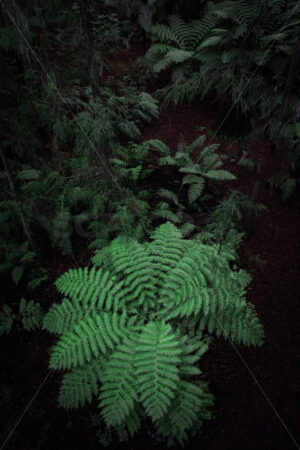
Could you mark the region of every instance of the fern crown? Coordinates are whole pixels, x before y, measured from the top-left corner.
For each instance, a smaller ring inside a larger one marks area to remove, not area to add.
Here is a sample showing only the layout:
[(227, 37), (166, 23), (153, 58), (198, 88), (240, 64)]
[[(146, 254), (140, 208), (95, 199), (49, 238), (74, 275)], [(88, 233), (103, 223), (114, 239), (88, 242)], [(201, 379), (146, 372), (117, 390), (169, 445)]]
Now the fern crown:
[(196, 364), (207, 349), (207, 338), (203, 337), (204, 330), (228, 337), (237, 343), (262, 345), (263, 332), (253, 307), (245, 302), (245, 289), (251, 278), (243, 270), (237, 271), (230, 270), (229, 263), (235, 256), (227, 250), (218, 255), (216, 245), (209, 246), (197, 241), (183, 239), (179, 228), (168, 222), (153, 231), (150, 242), (142, 244), (131, 238), (118, 237), (99, 253), (91, 269), (72, 269), (59, 277), (55, 284), (59, 292), (65, 296), (61, 304), (53, 305), (43, 319), (43, 327), (60, 337), (50, 353), (50, 368), (66, 370), (59, 393), (59, 404), (66, 408), (74, 408), (91, 401), (93, 395), (97, 395), (102, 418), (107, 426), (116, 430), (123, 426), (127, 434), (133, 435), (140, 426), (140, 417), (150, 416), (159, 433), (173, 443), (175, 439), (182, 443), (187, 439), (187, 432), (201, 425), (201, 418), (210, 418), (208, 408), (212, 403), (212, 395), (207, 393), (207, 384), (202, 381), (190, 381), (191, 376), (202, 373)]

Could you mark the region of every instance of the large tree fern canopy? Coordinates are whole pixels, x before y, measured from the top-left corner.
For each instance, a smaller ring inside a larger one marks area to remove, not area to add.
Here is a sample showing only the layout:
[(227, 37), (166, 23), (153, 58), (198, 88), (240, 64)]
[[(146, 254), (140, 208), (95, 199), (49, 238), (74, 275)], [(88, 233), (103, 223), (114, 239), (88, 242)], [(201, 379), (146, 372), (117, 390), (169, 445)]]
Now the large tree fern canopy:
[(102, 418), (107, 426), (116, 429), (125, 425), (130, 435), (140, 427), (140, 415), (136, 412), (142, 406), (145, 415), (151, 418), (158, 431), (172, 443), (176, 440), (184, 444), (188, 432), (201, 426), (201, 419), (211, 417), (208, 408), (213, 400), (205, 382), (195, 381), (192, 377), (200, 374), (199, 361), (207, 349), (208, 341), (203, 332), (220, 334), (238, 344), (262, 345), (263, 331), (253, 306), (245, 301), (246, 288), (252, 278), (243, 270), (232, 270), (229, 264), (234, 258), (234, 254), (226, 249), (221, 253), (216, 245), (206, 245), (198, 239), (191, 240), (183, 239), (181, 232), (175, 225), (167, 222), (151, 232), (150, 242), (140, 243), (133, 239), (120, 236), (93, 258), (93, 268), (72, 269), (59, 277), (55, 284), (60, 293), (65, 296), (60, 304), (53, 305), (43, 319), (43, 327), (60, 337), (51, 350), (50, 368), (67, 370), (60, 389), (59, 404), (65, 408), (75, 408), (91, 401), (93, 395), (97, 395)]

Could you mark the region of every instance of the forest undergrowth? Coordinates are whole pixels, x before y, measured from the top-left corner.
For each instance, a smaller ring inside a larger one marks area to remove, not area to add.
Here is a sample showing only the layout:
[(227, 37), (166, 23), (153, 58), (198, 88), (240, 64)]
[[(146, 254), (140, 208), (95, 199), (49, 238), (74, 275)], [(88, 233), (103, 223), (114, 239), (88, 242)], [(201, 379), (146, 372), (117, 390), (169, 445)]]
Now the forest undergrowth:
[(1, 83), (0, 251), (1, 303), (1, 448), (23, 449), (82, 448), (178, 448), (185, 444), (210, 449), (254, 448), (277, 449), (297, 447), (297, 319), (299, 288), (299, 116), (300, 94), (298, 61), (300, 11), (295, 1), (258, 2), (201, 2), (201, 7), (192, 1), (96, 2), (61, 0), (44, 5), (2, 0), (0, 39)]

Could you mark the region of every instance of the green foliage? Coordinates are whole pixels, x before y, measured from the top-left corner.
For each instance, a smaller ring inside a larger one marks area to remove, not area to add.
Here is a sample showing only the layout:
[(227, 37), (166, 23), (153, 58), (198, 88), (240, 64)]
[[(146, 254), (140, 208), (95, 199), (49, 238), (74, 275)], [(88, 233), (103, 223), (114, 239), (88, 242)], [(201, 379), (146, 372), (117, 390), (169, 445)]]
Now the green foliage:
[(292, 177), (290, 177), (287, 175), (276, 172), (268, 179), (269, 185), (273, 188), (275, 187), (280, 189), (281, 193), (281, 198), (284, 202), (290, 199), (290, 198), (294, 193), (296, 189), (297, 183), (297, 179)]
[(149, 148), (146, 144), (137, 144), (129, 140), (127, 148), (117, 144), (114, 148), (115, 157), (110, 159), (110, 161), (115, 168), (117, 169), (118, 175), (124, 184), (131, 181), (134, 183), (138, 181), (138, 180), (142, 180), (153, 172), (153, 169), (148, 168), (144, 167), (148, 160)]
[[(84, 110), (78, 113), (68, 126), (71, 132), (64, 136), (60, 130), (65, 130), (65, 126), (58, 123), (55, 125), (56, 137), (57, 142), (64, 142), (69, 134), (74, 133), (73, 138), (75, 138), (75, 150), (78, 155), (90, 155), (98, 148), (104, 146), (108, 147), (114, 145), (117, 141), (119, 136), (124, 135), (132, 139), (136, 138), (140, 135), (139, 124), (144, 121), (149, 122), (154, 117), (158, 117), (157, 101), (152, 98), (148, 93), (142, 92), (138, 93), (134, 88), (126, 88), (121, 89), (120, 95), (115, 94), (110, 88), (101, 88), (99, 97), (94, 101), (90, 98), (89, 103), (83, 103)], [(72, 98), (68, 99), (71, 105), (76, 100)]]
[(154, 73), (159, 72), (170, 66), (175, 66), (172, 77), (172, 79), (181, 79), (190, 69), (195, 57), (195, 52), (201, 40), (215, 25), (218, 19), (212, 11), (202, 21), (194, 21), (186, 24), (181, 17), (174, 15), (169, 15), (168, 20), (170, 25), (157, 24), (152, 26), (149, 31), (152, 39), (162, 42), (152, 45), (145, 55), (144, 59), (146, 67), (151, 67)]
[(97, 15), (97, 19), (93, 21), (94, 33), (97, 48), (99, 48), (98, 45), (105, 46), (115, 46), (118, 42), (121, 43), (122, 23), (119, 19), (116, 13), (112, 13), (108, 14), (101, 14)]
[(118, 433), (122, 440), (134, 435), (141, 425), (141, 420), (145, 415), (151, 418), (156, 430), (172, 445), (177, 440), (183, 445), (190, 433), (201, 426), (202, 420), (210, 417), (209, 408), (212, 403), (212, 395), (207, 393), (207, 383), (192, 378), (202, 373), (197, 364), (209, 346), (204, 334), (206, 329), (238, 343), (262, 345), (263, 331), (252, 305), (247, 304), (245, 299), (246, 287), (251, 278), (244, 270), (230, 270), (229, 262), (234, 259), (234, 251), (228, 248), (220, 252), (216, 244), (207, 245), (198, 240), (184, 240), (179, 229), (167, 221), (151, 233), (151, 241), (143, 244), (125, 236), (119, 236), (102, 250), (102, 259), (97, 261), (99, 267), (72, 269), (58, 278), (55, 284), (59, 292), (65, 296), (60, 304), (53, 305), (44, 317), (43, 328), (59, 336), (57, 343), (52, 347), (50, 357), (50, 368), (69, 370), (64, 376), (59, 395), (59, 405), (65, 408), (74, 408), (91, 401), (93, 394), (97, 395), (102, 418), (107, 428)]
[(211, 214), (208, 217), (205, 228), (198, 233), (194, 235), (193, 239), (198, 239), (210, 245), (214, 243), (219, 246), (219, 252), (223, 248), (236, 252), (235, 251), (245, 234), (245, 233), (237, 231), (235, 227), (238, 222), (240, 222), (243, 216), (242, 212), (254, 211), (257, 215), (259, 211), (267, 209), (265, 206), (259, 203), (254, 204), (248, 196), (234, 189), (229, 196), (224, 198), (213, 210)]
[[(29, 164), (15, 165), (15, 188), (18, 193), (18, 199), (15, 199), (8, 183), (3, 179), (3, 188), (0, 200), (0, 245), (5, 253), (6, 263), (2, 266), (2, 270), (7, 270), (14, 266), (29, 264), (35, 257), (27, 242), (19, 244), (19, 237), (22, 232), (22, 222), (19, 211), (19, 205), (21, 205), (24, 216), (31, 233), (36, 233), (41, 227), (48, 232), (51, 244), (60, 247), (65, 254), (71, 252), (71, 224), (79, 218), (74, 214), (80, 203), (87, 207), (96, 193), (100, 194), (99, 183), (95, 183), (93, 179), (87, 184), (87, 177), (93, 174), (95, 170), (88, 166), (85, 158), (71, 158), (65, 161), (59, 158), (53, 160), (52, 167), (44, 164), (35, 164), (37, 168), (33, 169)], [(74, 213), (70, 214), (73, 208)]]
[[(162, 155), (158, 162), (160, 166), (166, 165), (177, 166), (180, 173), (186, 173), (182, 180), (182, 185), (189, 184), (191, 185), (188, 191), (188, 200), (191, 205), (193, 203), (203, 195), (206, 182), (212, 182), (230, 180), (234, 180), (236, 177), (226, 170), (218, 169), (222, 164), (222, 157), (214, 152), (219, 146), (219, 144), (213, 144), (203, 148), (206, 137), (205, 135), (200, 135), (192, 144), (188, 145), (182, 140), (179, 142), (177, 152), (173, 157), (169, 148), (163, 143), (156, 141), (147, 141), (148, 145), (150, 142), (160, 153)], [(192, 152), (198, 149), (202, 149), (197, 159), (197, 163), (194, 163), (192, 157)]]
[[(1, 200), (0, 196), (0, 252), (2, 256), (2, 260), (0, 266), (0, 274), (10, 273), (10, 277), (16, 286), (24, 277), (27, 281), (27, 287), (34, 288), (47, 279), (47, 273), (44, 267), (36, 267), (36, 254), (32, 250), (28, 241), (21, 241), (22, 237), (22, 231), (18, 207), (18, 202), (15, 200)], [(5, 190), (2, 190), (3, 196), (6, 194)]]
[[(297, 132), (297, 124), (291, 123), (291, 118), (298, 103), (297, 84), (294, 83), (292, 95), (285, 97), (284, 89), (285, 79), (283, 74), (287, 72), (289, 61), (296, 45), (300, 20), (300, 8), (295, 0), (287, 2), (261, 2), (257, 0), (246, 1), (245, 0), (220, 2), (216, 5), (207, 4), (203, 18), (186, 24), (180, 17), (170, 16), (169, 26), (159, 24), (152, 27), (152, 40), (160, 41), (151, 46), (145, 56), (145, 65), (153, 74), (168, 67), (172, 68), (171, 83), (157, 91), (156, 95), (163, 98), (163, 104), (193, 101), (199, 94), (202, 100), (207, 94), (217, 93), (217, 102), (229, 98), (240, 107), (243, 112), (259, 113), (266, 133), (272, 139), (279, 134), (288, 140), (290, 146), (293, 145), (291, 134), (295, 136)], [(280, 123), (283, 101), (286, 105), (285, 124)]]
[(15, 314), (10, 306), (5, 304), (2, 307), (0, 311), (0, 335), (7, 334), (11, 331), (12, 327), (15, 322), (21, 324), (22, 328), (28, 331), (32, 331), (37, 329), (41, 327), (42, 323), (43, 313), (40, 304), (33, 301), (32, 300), (28, 302), (23, 298), (21, 298), (19, 306), (18, 314)]
[[(148, 180), (154, 176), (164, 177), (163, 172), (167, 165), (178, 169), (178, 175), (182, 172), (189, 174), (183, 177), (182, 185), (190, 183), (191, 187), (188, 192), (190, 199), (194, 193), (193, 205), (196, 209), (200, 207), (196, 200), (204, 201), (209, 199), (212, 195), (203, 193), (205, 183), (210, 188), (218, 181), (226, 179), (234, 179), (231, 173), (217, 169), (222, 165), (222, 157), (214, 153), (218, 145), (212, 145), (204, 147), (206, 136), (202, 135), (188, 146), (182, 139), (178, 144), (177, 153), (173, 156), (168, 146), (160, 140), (152, 139), (139, 144), (130, 143), (129, 147), (115, 146), (115, 152), (118, 157), (112, 158), (111, 162), (117, 176), (127, 187), (123, 194), (127, 199), (115, 205), (116, 213), (111, 217), (110, 224), (106, 229), (107, 230), (115, 224), (114, 230), (140, 240), (147, 236), (149, 228), (152, 222), (158, 219), (168, 220), (180, 228), (185, 237), (197, 229), (185, 212), (186, 208), (179, 198), (177, 193), (167, 187), (156, 190), (152, 189), (148, 191), (142, 189), (148, 186)], [(105, 241), (97, 239), (91, 243), (90, 248), (98, 247), (102, 248), (105, 242), (108, 243), (108, 233)], [(198, 165), (194, 167), (192, 153), (198, 150), (201, 151)], [(156, 152), (158, 167), (149, 162), (150, 152)], [(125, 215), (121, 216), (121, 210)], [(96, 222), (93, 227), (97, 228)]]

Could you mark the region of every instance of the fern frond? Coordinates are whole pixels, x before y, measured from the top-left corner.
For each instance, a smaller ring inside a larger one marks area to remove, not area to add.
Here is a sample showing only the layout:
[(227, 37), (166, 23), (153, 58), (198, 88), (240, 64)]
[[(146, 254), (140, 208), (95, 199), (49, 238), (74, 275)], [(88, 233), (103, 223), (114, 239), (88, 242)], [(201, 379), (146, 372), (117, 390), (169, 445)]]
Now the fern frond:
[(153, 217), (156, 218), (162, 218), (172, 223), (177, 224), (181, 221), (180, 220), (177, 214), (173, 213), (170, 209), (169, 205), (165, 202), (160, 202), (156, 207), (154, 211), (153, 212)]
[(183, 238), (187, 238), (196, 228), (196, 225), (195, 225), (191, 223), (184, 223), (180, 228), (181, 233), (183, 237)]
[(224, 39), (224, 36), (212, 36), (202, 41), (200, 45), (198, 45), (197, 50), (201, 50), (204, 48), (212, 46), (215, 46), (222, 42), (223, 46), (226, 42), (226, 39)]
[(200, 177), (197, 177), (197, 183), (192, 184), (189, 188), (188, 192), (188, 196), (189, 202), (190, 204), (199, 199), (202, 194), (204, 190), (205, 184), (205, 179)]
[(110, 258), (110, 264), (113, 272), (123, 277), (124, 288), (120, 293), (122, 296), (121, 306), (125, 306), (129, 298), (132, 308), (135, 304), (139, 305), (143, 303), (145, 308), (149, 307), (155, 299), (155, 285), (156, 281), (154, 277), (154, 266), (149, 260), (149, 256), (143, 245), (133, 241), (128, 242), (125, 238), (116, 238), (111, 244), (106, 255)]
[(180, 46), (180, 42), (174, 31), (167, 26), (162, 24), (156, 24), (151, 27), (149, 31), (149, 34), (153, 35), (154, 38), (158, 40), (162, 41), (167, 44), (173, 43), (174, 44), (178, 44), (176, 45)]
[(155, 263), (156, 261), (154, 272), (156, 276), (156, 282), (159, 287), (163, 287), (165, 279), (168, 277), (168, 271), (177, 265), (182, 258), (185, 250), (189, 244), (187, 242), (183, 243), (182, 238), (181, 231), (169, 222), (167, 222), (151, 233), (150, 238), (153, 242), (149, 245), (151, 254), (155, 256)]
[(61, 304), (54, 304), (50, 310), (45, 314), (43, 321), (43, 328), (54, 334), (62, 334), (73, 329), (75, 325), (79, 324), (81, 320), (84, 320), (87, 316), (99, 313), (100, 309), (95, 308), (82, 309), (81, 305), (77, 302), (71, 302), (68, 298), (64, 298)]
[(171, 153), (169, 148), (166, 144), (161, 141), (157, 139), (153, 139), (146, 141), (142, 144), (146, 146), (154, 147), (154, 149), (158, 150), (161, 155), (164, 156), (171, 156)]
[(161, 43), (155, 43), (157, 44), (153, 44), (146, 53), (144, 57), (146, 60), (153, 61), (157, 61), (159, 57), (161, 57), (171, 50), (175, 48), (174, 47), (170, 45)]
[(136, 378), (134, 369), (134, 365), (136, 346), (134, 341), (126, 339), (123, 343), (119, 345), (111, 355), (110, 359), (106, 367), (101, 381), (103, 383), (99, 397), (99, 405), (102, 410), (101, 414), (107, 426), (113, 426), (120, 425), (128, 417), (134, 406), (134, 403), (138, 400), (137, 393)]
[(191, 152), (195, 150), (197, 148), (201, 148), (203, 146), (206, 139), (206, 135), (204, 134), (195, 139), (189, 146), (189, 151)]
[(236, 178), (235, 176), (228, 171), (224, 170), (210, 170), (204, 174), (208, 178), (218, 180), (222, 180), (220, 181), (227, 180), (235, 180)]
[(159, 158), (159, 166), (169, 165), (173, 166), (176, 165), (176, 161), (175, 161), (174, 157), (170, 156), (166, 156)]
[(177, 49), (173, 49), (168, 51), (169, 52), (164, 55), (164, 58), (158, 61), (153, 64), (152, 68), (155, 73), (158, 73), (164, 70), (168, 67), (173, 64), (177, 64), (182, 63), (186, 61), (192, 57), (193, 53), (192, 51), (189, 51)]
[(250, 3), (245, 0), (239, 0), (236, 2), (235, 9), (235, 20), (242, 25), (243, 25), (248, 28), (258, 17), (260, 13), (261, 2), (255, 1), (256, 5), (252, 5), (254, 4), (250, 2)]
[(179, 201), (177, 195), (171, 191), (167, 189), (160, 189), (157, 193), (158, 196), (163, 197), (171, 201), (176, 205), (179, 206)]
[(191, 383), (181, 380), (178, 386), (175, 398), (172, 405), (171, 411), (166, 420), (162, 421), (157, 428), (157, 432), (163, 436), (167, 437), (169, 446), (174, 444), (176, 439), (183, 447), (188, 438), (187, 431), (193, 429), (194, 433), (201, 428), (202, 424), (201, 418), (209, 418), (210, 415), (207, 416), (207, 408), (211, 407), (213, 403), (213, 396), (206, 393), (207, 385), (205, 382)]
[(171, 28), (176, 36), (179, 44), (179, 47), (185, 50), (188, 50), (193, 48), (193, 43), (192, 28), (189, 24), (185, 22), (181, 16), (171, 14), (168, 18), (169, 23)]
[(8, 334), (11, 330), (13, 323), (15, 319), (15, 315), (9, 305), (4, 304), (1, 309), (0, 314), (0, 335), (3, 335), (4, 333)]
[(102, 354), (106, 353), (108, 349), (114, 350), (116, 344), (120, 344), (120, 338), (126, 337), (127, 331), (125, 325), (127, 315), (125, 311), (120, 316), (117, 312), (111, 313), (104, 313), (96, 315), (93, 317), (87, 317), (78, 324), (74, 326), (73, 330), (65, 332), (60, 338), (52, 351), (50, 359), (50, 367), (58, 370), (63, 369), (69, 369), (73, 367), (81, 366)]
[(199, 44), (202, 40), (209, 32), (211, 30), (215, 27), (219, 20), (220, 20), (215, 11), (205, 14), (204, 17), (200, 20), (194, 21), (191, 23), (192, 27), (192, 34), (194, 38), (194, 45), (195, 45)]
[(176, 390), (179, 379), (177, 366), (180, 361), (181, 350), (172, 331), (171, 326), (162, 322), (158, 324), (149, 322), (142, 330), (138, 344), (136, 348), (135, 373), (138, 377), (139, 381), (138, 389), (139, 395), (139, 400), (143, 405), (148, 415), (155, 421), (161, 419), (168, 409), (174, 396), (174, 391)]
[(93, 395), (97, 395), (99, 389), (98, 385), (101, 380), (102, 382), (105, 363), (105, 359), (101, 356), (95, 359), (81, 367), (77, 367), (70, 372), (66, 373), (63, 378), (59, 393), (58, 404), (65, 409), (73, 409), (84, 406), (85, 402), (91, 403)]

